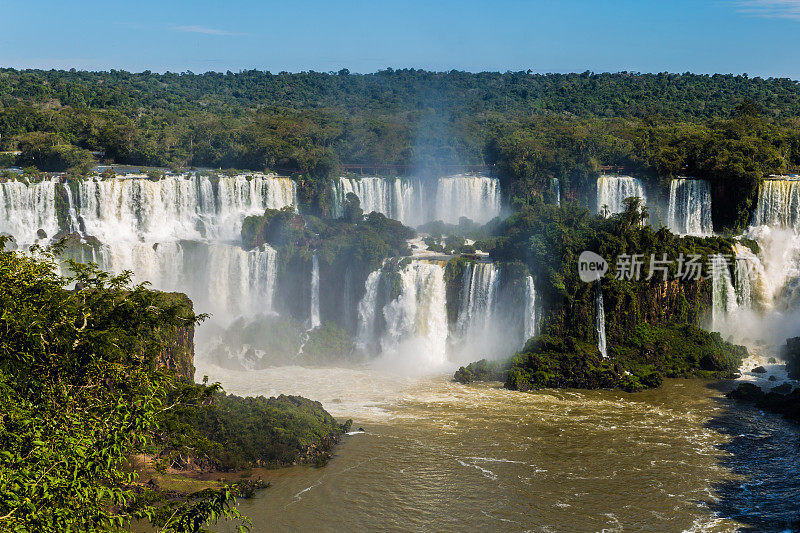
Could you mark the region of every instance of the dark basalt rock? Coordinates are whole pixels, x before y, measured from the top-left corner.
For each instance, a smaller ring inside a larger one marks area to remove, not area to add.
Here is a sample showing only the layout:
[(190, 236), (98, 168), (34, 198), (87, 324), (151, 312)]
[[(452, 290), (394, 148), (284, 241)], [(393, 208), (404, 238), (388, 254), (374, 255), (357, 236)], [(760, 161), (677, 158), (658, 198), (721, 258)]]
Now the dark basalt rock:
[(766, 368), (762, 366), (759, 366), (754, 368), (750, 371), (753, 373), (759, 373), (759, 374), (768, 372), (767, 371)]
[(764, 392), (761, 388), (754, 384), (750, 383), (742, 383), (737, 388), (726, 395), (729, 398), (737, 400), (755, 403), (758, 408), (771, 412), (784, 415), (784, 416), (793, 420), (800, 421), (800, 389), (791, 390), (792, 386), (786, 383), (774, 388), (768, 392)]
[(764, 398), (764, 393), (759, 386), (752, 383), (741, 383), (738, 387), (726, 395), (728, 398), (745, 401), (756, 402)]
[(789, 383), (784, 383), (780, 385), (775, 387), (770, 390), (771, 393), (784, 394), (789, 394), (792, 390), (792, 385)]

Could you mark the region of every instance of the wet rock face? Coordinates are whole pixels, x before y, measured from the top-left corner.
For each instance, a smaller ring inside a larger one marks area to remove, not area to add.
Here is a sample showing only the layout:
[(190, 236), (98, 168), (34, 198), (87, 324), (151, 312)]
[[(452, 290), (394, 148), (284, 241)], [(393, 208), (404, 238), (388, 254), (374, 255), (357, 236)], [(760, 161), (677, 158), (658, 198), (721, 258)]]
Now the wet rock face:
[[(161, 367), (167, 368), (175, 372), (179, 377), (192, 380), (194, 375), (194, 358), (195, 354), (194, 339), (194, 323), (187, 319), (187, 325), (174, 328), (162, 328), (154, 332), (161, 340), (163, 348), (156, 358), (156, 363)], [(163, 293), (163, 305), (178, 305), (187, 317), (193, 316), (193, 302), (184, 293)]]
[(795, 337), (793, 338), (788, 338), (785, 345), (782, 350), (782, 356), (786, 363), (786, 368), (789, 378), (794, 379), (800, 379), (800, 337)]

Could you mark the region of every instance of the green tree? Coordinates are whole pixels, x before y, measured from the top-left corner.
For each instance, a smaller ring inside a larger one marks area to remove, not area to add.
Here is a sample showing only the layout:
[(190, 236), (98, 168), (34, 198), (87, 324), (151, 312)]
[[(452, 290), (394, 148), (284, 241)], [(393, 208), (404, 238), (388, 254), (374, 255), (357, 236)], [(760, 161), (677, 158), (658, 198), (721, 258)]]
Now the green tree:
[[(163, 300), (162, 294), (129, 283), (129, 273), (114, 277), (91, 266), (71, 264), (74, 275), (64, 279), (56, 273), (55, 261), (50, 254), (38, 250), (39, 259), (0, 250), (0, 403), (0, 531), (103, 531), (128, 525), (132, 519), (151, 520), (165, 531), (197, 531), (201, 525), (222, 516), (241, 518), (234, 505), (235, 490), (206, 491), (177, 506), (169, 517), (156, 520), (160, 507), (136, 498), (136, 473), (127, 467), (132, 454), (145, 452), (153, 445), (166, 411), (172, 409), (167, 400), (176, 383), (173, 374), (156, 367), (156, 357), (162, 348), (158, 331), (194, 323), (198, 318)], [(73, 291), (63, 288), (69, 283), (75, 284)]]

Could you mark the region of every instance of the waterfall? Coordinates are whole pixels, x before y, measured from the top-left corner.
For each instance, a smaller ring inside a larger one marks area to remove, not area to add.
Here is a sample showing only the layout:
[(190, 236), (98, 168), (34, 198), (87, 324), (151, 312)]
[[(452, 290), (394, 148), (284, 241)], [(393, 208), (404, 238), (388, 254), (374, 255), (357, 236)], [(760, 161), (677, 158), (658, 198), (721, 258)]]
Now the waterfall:
[(493, 263), (467, 263), (463, 274), (462, 291), (456, 330), (462, 336), (472, 335), (477, 340), (487, 338), (491, 325), (499, 278), (499, 272)]
[[(380, 271), (371, 272), (366, 283), (366, 292), (359, 305), (359, 318), (358, 337), (360, 346), (365, 347), (377, 344), (380, 350), (382, 362), (397, 367), (404, 367), (411, 370), (436, 367), (446, 362), (446, 354), (448, 330), (446, 307), (446, 294), (444, 278), (444, 266), (438, 263), (418, 260), (411, 262), (396, 273), (399, 292), (395, 298), (380, 306), (381, 277), (391, 275)], [(377, 325), (379, 312), (385, 321), (384, 331), (378, 331)]]
[(534, 281), (532, 276), (528, 275), (525, 279), (525, 303), (524, 326), (524, 335), (523, 344), (529, 339), (537, 335), (538, 331), (538, 314)]
[(405, 224), (422, 223), (414, 217), (419, 217), (423, 210), (422, 206), (421, 185), (417, 180), (406, 180), (399, 178), (382, 178), (374, 177), (352, 178), (341, 177), (333, 183), (333, 210), (334, 216), (339, 217), (343, 216), (343, 205), (348, 193), (353, 193), (359, 197), (362, 210), (366, 214), (375, 211), (383, 214), (392, 219), (399, 220)]
[(225, 324), (240, 316), (250, 317), (260, 314), (274, 312), (273, 306), (277, 271), (277, 251), (265, 244), (248, 252), (238, 246), (221, 243), (180, 241), (160, 243), (112, 243), (93, 248), (88, 256), (85, 248), (70, 251), (68, 255), (79, 261), (93, 260), (102, 268), (114, 273), (130, 270), (134, 273), (134, 282), (150, 281), (153, 287), (160, 290), (185, 292), (194, 302), (196, 310), (211, 313), (215, 322)]
[(446, 363), (446, 347), (448, 332), (446, 309), (446, 295), (444, 277), (444, 267), (438, 264), (421, 261), (413, 261), (399, 272), (401, 288), (399, 296), (384, 307), (383, 312), (386, 322), (386, 330), (381, 340), (381, 352), (397, 363), (403, 363), (398, 359), (411, 359), (413, 363), (433, 367)]
[(595, 286), (596, 288), (595, 304), (596, 312), (596, 331), (598, 339), (598, 348), (604, 359), (607, 358), (607, 347), (606, 336), (605, 317), (604, 306), (601, 282), (598, 279)]
[(191, 240), (209, 239), (231, 241), (239, 241), (242, 221), (245, 216), (263, 214), (265, 209), (277, 209), (296, 204), (296, 185), (290, 179), (264, 175), (244, 176), (219, 176), (216, 189), (209, 177), (194, 174), (168, 177), (157, 181), (145, 179), (89, 179), (79, 182), (78, 213), (84, 220), (87, 233), (105, 242), (116, 240), (159, 242), (182, 239)]
[(72, 191), (70, 187), (67, 183), (63, 183), (62, 185), (64, 189), (67, 200), (67, 206), (69, 218), (68, 223), (68, 233), (80, 233), (80, 225), (78, 219), (76, 206), (73, 197)]
[(767, 310), (772, 307), (772, 298), (771, 289), (765, 268), (758, 256), (745, 246), (738, 242), (734, 244), (735, 255), (734, 274), (737, 308), (751, 310)]
[(319, 265), (317, 253), (315, 250), (312, 260), (311, 287), (310, 312), (310, 328), (312, 329), (320, 326), (321, 322), (320, 317), (320, 286)]
[(387, 178), (371, 177), (353, 178), (341, 177), (332, 184), (333, 216), (343, 216), (344, 202), (348, 193), (352, 193), (359, 197), (361, 207), (365, 214), (374, 211), (378, 212), (411, 226), (416, 226), (435, 220), (441, 220), (448, 223), (457, 224), (461, 216), (465, 216), (479, 223), (485, 223), (500, 214), (502, 205), (499, 181), (495, 178), (477, 175), (457, 175), (438, 178), (429, 182), (411, 178)]
[(357, 341), (359, 346), (362, 350), (366, 350), (374, 344), (377, 335), (376, 331), (378, 296), (379, 287), (382, 274), (382, 270), (377, 270), (370, 273), (365, 283), (365, 293), (358, 305), (358, 320)]
[(760, 186), (756, 208), (753, 218), (753, 225), (763, 225), (793, 229), (796, 233), (800, 233), (800, 181), (794, 180), (782, 180), (765, 180)]
[(709, 183), (705, 180), (679, 178), (671, 180), (670, 185), (668, 212), (668, 226), (671, 231), (677, 234), (703, 236), (711, 235), (713, 231), (711, 212), (711, 197)]
[(716, 254), (709, 256), (712, 273), (712, 328), (718, 330), (726, 316), (737, 308), (737, 295), (731, 279), (728, 262), (725, 256)]
[(39, 238), (39, 229), (45, 232), (47, 238), (51, 238), (60, 230), (56, 210), (56, 189), (57, 177), (45, 181), (29, 184), (18, 181), (10, 181), (0, 182), (0, 234), (7, 234), (13, 236), (17, 247), (21, 248), (35, 243)]
[(602, 214), (604, 207), (608, 209), (608, 215), (624, 212), (624, 199), (631, 197), (640, 197), (643, 205), (647, 203), (643, 184), (641, 180), (637, 178), (626, 176), (610, 176), (602, 175), (597, 180), (597, 212)]
[(555, 198), (555, 204), (560, 207), (561, 204), (561, 197), (560, 180), (557, 178), (553, 178), (552, 182), (552, 186)]
[(435, 197), (436, 205), (433, 219), (452, 224), (458, 224), (460, 217), (465, 216), (480, 224), (484, 224), (501, 213), (501, 202), (499, 181), (492, 177), (469, 175), (457, 175), (439, 178)]

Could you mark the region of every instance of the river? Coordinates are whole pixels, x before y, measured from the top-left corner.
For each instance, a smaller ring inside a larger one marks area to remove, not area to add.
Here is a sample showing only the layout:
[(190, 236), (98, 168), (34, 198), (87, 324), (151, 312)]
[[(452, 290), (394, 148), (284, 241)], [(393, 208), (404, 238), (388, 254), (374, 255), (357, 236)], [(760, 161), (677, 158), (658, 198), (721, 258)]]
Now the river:
[(316, 531), (380, 530), (411, 531), (681, 531), (786, 530), (788, 521), (797, 517), (800, 498), (800, 427), (754, 408), (732, 404), (722, 395), (720, 384), (699, 380), (667, 380), (660, 389), (633, 394), (614, 391), (551, 390), (524, 394), (503, 389), (499, 383), (464, 385), (451, 382), (448, 376), (398, 378), (367, 370), (280, 368), (238, 373), (212, 367), (199, 370), (222, 382), (228, 392), (243, 395), (301, 394), (319, 400), (338, 419), (353, 418), (354, 428), (363, 426), (366, 432), (345, 436), (326, 468), (296, 467), (268, 472), (270, 487), (239, 506), (253, 521), (253, 531)]

